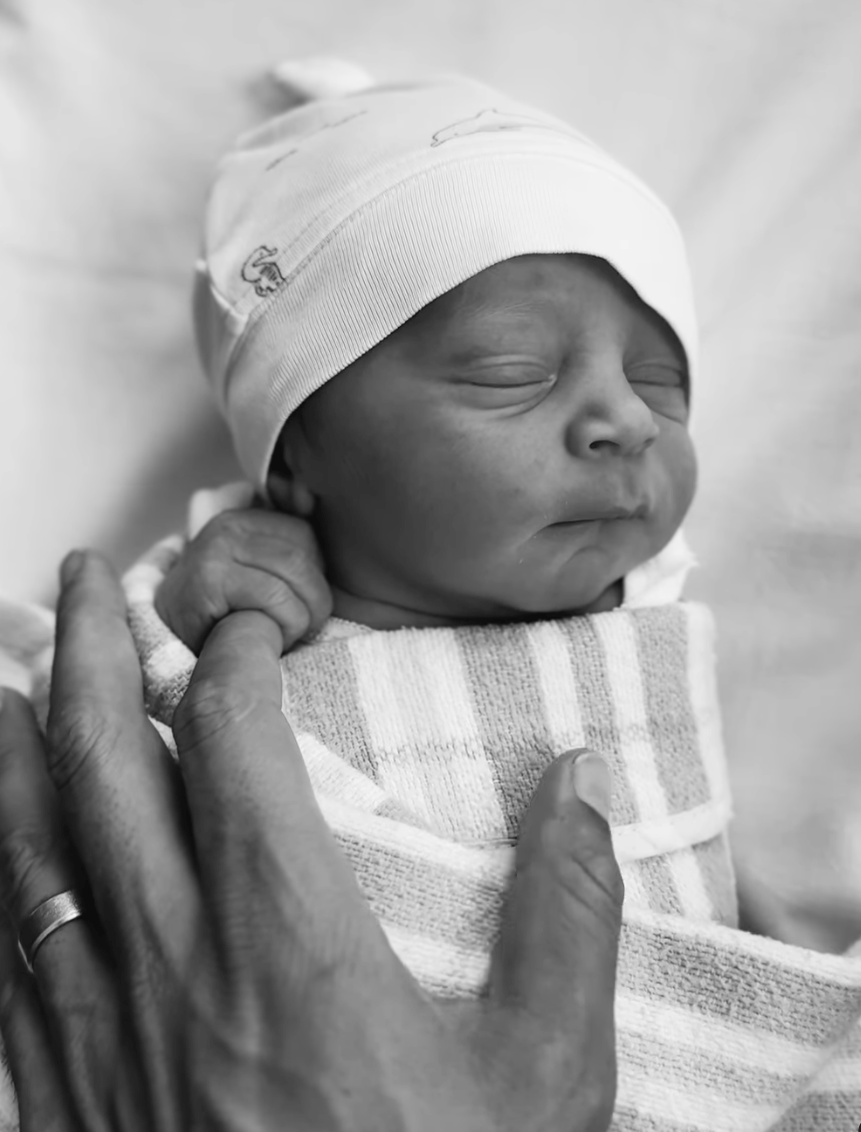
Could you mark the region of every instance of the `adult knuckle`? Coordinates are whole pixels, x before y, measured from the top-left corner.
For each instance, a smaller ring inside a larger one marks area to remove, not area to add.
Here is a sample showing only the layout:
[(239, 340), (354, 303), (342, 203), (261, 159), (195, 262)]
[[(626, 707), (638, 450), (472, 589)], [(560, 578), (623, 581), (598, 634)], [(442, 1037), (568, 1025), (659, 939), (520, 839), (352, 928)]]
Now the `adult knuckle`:
[(192, 681), (176, 710), (173, 722), (173, 730), (178, 743), (185, 749), (194, 749), (218, 737), (227, 727), (239, 724), (255, 709), (256, 698), (251, 691), (228, 684), (215, 677), (205, 676)]
[(612, 853), (607, 851), (586, 854), (584, 865), (588, 870), (594, 884), (602, 890), (613, 907), (620, 911), (624, 901), (624, 883), (618, 863)]
[(538, 832), (539, 851), (531, 856), (531, 863), (538, 868), (549, 867), (556, 875), (565, 888), (585, 888), (588, 894), (597, 889), (609, 904), (621, 907), (624, 896), (624, 884), (615, 854), (609, 829), (596, 834), (564, 819), (545, 822)]
[(624, 897), (624, 883), (617, 863), (612, 854), (596, 848), (581, 849), (577, 854), (562, 855), (559, 859), (560, 881), (563, 888), (577, 905), (584, 906), (610, 930), (618, 931)]
[(20, 909), (23, 915), (32, 909), (24, 907), (28, 892), (34, 890), (37, 877), (45, 862), (50, 856), (54, 847), (53, 835), (49, 829), (27, 824), (3, 831), (0, 837), (0, 867), (3, 879), (3, 900), (7, 906)]
[(620, 910), (624, 899), (624, 883), (614, 849), (610, 830), (604, 823), (600, 829), (588, 831), (566, 820), (548, 825), (553, 835), (560, 837), (563, 851), (554, 855), (558, 861), (568, 864), (572, 871), (585, 877), (590, 885), (603, 893), (609, 903)]
[(47, 754), (48, 768), (55, 785), (61, 791), (74, 783), (92, 767), (94, 761), (110, 755), (119, 742), (119, 727), (101, 703), (80, 696), (74, 703), (62, 706), (49, 715)]

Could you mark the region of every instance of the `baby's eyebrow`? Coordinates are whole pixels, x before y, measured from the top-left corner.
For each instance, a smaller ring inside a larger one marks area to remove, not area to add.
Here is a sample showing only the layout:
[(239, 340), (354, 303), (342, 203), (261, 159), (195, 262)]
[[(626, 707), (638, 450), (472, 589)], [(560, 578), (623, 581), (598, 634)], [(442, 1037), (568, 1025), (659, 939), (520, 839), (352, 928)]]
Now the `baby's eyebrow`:
[(523, 317), (522, 308), (513, 308), (510, 312), (506, 311), (506, 322), (502, 324), (498, 315), (493, 318), (476, 319), (472, 325), (470, 334), (458, 335), (452, 343), (447, 342), (444, 332), (441, 337), (439, 355), (441, 361), (447, 365), (470, 365), (480, 361), (496, 359), (526, 360), (547, 353), (551, 347), (552, 331), (546, 326), (539, 326)]
[(449, 365), (468, 366), (477, 362), (490, 360), (496, 357), (509, 357), (510, 353), (493, 346), (476, 344), (451, 351), (445, 351), (443, 357), (444, 362)]
[(644, 355), (628, 363), (632, 368), (651, 367), (660, 367), (677, 373), (686, 378), (689, 376), (688, 367), (686, 360), (678, 357), (673, 353), (665, 352), (652, 355)]
[(539, 366), (546, 367), (551, 364), (552, 359), (547, 349), (506, 349), (501, 346), (491, 346), (472, 347), (445, 353), (439, 361), (439, 367), (445, 371), (500, 367), (505, 366)]

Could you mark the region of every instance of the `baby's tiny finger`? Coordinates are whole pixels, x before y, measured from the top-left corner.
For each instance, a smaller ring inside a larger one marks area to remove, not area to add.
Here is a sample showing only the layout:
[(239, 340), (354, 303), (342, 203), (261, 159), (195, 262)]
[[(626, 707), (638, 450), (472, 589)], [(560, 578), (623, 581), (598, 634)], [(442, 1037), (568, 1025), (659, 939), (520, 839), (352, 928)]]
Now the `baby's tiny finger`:
[(199, 585), (190, 585), (187, 571), (181, 566), (175, 566), (165, 577), (156, 591), (154, 600), (155, 610), (165, 624), (195, 655), (199, 655), (206, 637), (213, 626), (226, 611), (214, 609), (204, 589)]
[(309, 558), (300, 561), (298, 555), (288, 557), (278, 563), (278, 573), (307, 609), (309, 616), (309, 631), (315, 632), (319, 631), (331, 615), (333, 606), (331, 589), (321, 567)]
[[(241, 579), (237, 578), (237, 583), (245, 582), (261, 602), (258, 608), (268, 613), (281, 629), (285, 652), (290, 650), (300, 640), (322, 626), (324, 619), (316, 618), (308, 597), (299, 584), (260, 569), (249, 572)], [(255, 608), (250, 602), (241, 607), (237, 601), (235, 608)]]
[(288, 651), (300, 640), (322, 624), (315, 626), (313, 615), (304, 592), (300, 592), (298, 586), (266, 568), (237, 564), (224, 582), (223, 600), (228, 612), (255, 611), (266, 613), (278, 626), (281, 631), (284, 652)]
[[(260, 575), (253, 583), (257, 593), (266, 593), (274, 617), (285, 630), (285, 644), (288, 634), (292, 639), (291, 644), (307, 634), (319, 631), (332, 613), (332, 597), (329, 585), (321, 569), (311, 555), (300, 547), (261, 544), (254, 548), (255, 554), (240, 564)], [(297, 631), (304, 622), (304, 627)]]

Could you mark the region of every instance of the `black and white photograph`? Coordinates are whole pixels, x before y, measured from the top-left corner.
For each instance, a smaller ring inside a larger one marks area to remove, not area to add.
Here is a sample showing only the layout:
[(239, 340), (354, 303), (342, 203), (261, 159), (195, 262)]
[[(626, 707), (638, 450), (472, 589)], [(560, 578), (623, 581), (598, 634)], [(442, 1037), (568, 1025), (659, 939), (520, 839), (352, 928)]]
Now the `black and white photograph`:
[(0, 0), (0, 1132), (861, 1132), (861, 3), (849, 0)]

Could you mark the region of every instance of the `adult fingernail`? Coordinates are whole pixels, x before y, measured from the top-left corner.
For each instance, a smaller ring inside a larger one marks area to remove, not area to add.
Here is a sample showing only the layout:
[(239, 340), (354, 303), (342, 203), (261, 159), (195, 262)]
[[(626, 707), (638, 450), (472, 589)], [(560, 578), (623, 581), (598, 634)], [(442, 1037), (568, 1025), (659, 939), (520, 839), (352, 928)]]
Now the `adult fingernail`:
[(65, 587), (71, 583), (77, 575), (84, 561), (84, 553), (78, 550), (74, 550), (66, 556), (61, 565), (60, 572), (61, 585)]
[(610, 770), (605, 760), (594, 752), (587, 752), (577, 757), (573, 764), (572, 771), (574, 788), (579, 798), (599, 813), (605, 821), (609, 821), (612, 795), (612, 780)]

